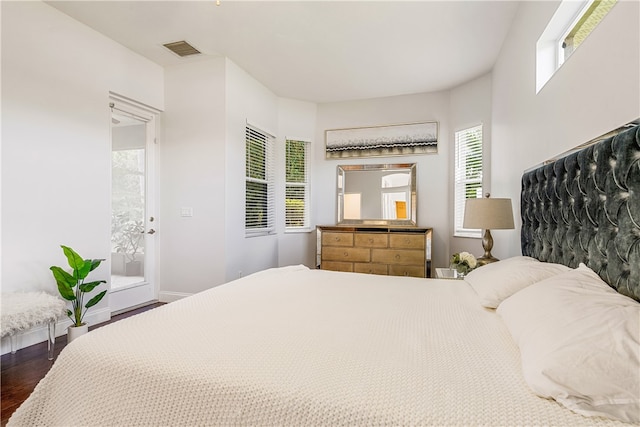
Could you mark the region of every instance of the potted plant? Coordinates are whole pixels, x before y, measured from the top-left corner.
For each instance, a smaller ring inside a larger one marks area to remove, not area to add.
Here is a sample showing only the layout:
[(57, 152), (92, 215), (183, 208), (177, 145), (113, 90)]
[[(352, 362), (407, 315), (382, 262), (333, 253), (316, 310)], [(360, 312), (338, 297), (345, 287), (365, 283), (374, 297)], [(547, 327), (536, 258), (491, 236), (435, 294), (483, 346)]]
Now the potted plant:
[(72, 302), (73, 311), (67, 309), (67, 315), (73, 323), (68, 329), (68, 338), (69, 342), (88, 331), (88, 326), (83, 320), (85, 315), (89, 308), (97, 304), (105, 295), (107, 291), (105, 290), (94, 296), (84, 305), (85, 294), (92, 292), (98, 286), (106, 281), (102, 280), (87, 282), (85, 280), (91, 271), (95, 270), (101, 263), (105, 259), (84, 259), (71, 248), (63, 245), (60, 245), (72, 270), (71, 274), (59, 266), (51, 266), (50, 268), (56, 281), (59, 292), (64, 299)]
[(112, 240), (114, 244), (113, 248), (115, 252), (124, 256), (124, 266), (123, 271), (125, 276), (134, 276), (141, 275), (141, 269), (142, 265), (140, 261), (135, 258), (143, 242), (144, 234), (144, 225), (142, 221), (131, 219), (130, 213), (120, 213), (115, 215), (112, 220)]

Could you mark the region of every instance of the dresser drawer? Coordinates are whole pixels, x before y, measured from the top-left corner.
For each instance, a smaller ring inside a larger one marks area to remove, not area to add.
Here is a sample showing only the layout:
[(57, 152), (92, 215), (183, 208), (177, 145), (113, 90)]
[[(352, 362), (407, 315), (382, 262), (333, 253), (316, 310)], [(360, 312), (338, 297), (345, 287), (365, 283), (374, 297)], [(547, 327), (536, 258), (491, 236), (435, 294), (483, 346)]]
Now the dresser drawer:
[(397, 249), (372, 249), (372, 262), (391, 264), (414, 265), (422, 266), (425, 262), (425, 258), (424, 251), (419, 250)]
[(355, 236), (355, 246), (361, 247), (380, 248), (386, 248), (388, 245), (388, 235), (379, 233), (356, 233)]
[(323, 232), (322, 235), (322, 245), (331, 246), (353, 246), (354, 241), (354, 237), (353, 233), (337, 232)]
[(425, 266), (407, 265), (389, 265), (389, 275), (398, 276), (422, 277), (426, 277), (425, 272)]
[(323, 248), (322, 255), (322, 261), (333, 261), (356, 262), (367, 262), (371, 261), (370, 254), (370, 249), (364, 248), (342, 247), (332, 247), (328, 246)]
[(388, 264), (366, 263), (354, 263), (353, 271), (355, 272), (362, 273), (384, 275), (388, 275)]
[(407, 249), (425, 249), (425, 236), (418, 234), (390, 234), (390, 248)]
[(432, 230), (428, 228), (406, 227), (352, 226), (348, 225), (339, 226), (318, 226), (316, 259), (316, 263), (321, 269), (383, 275), (429, 277), (431, 270), (431, 248)]
[(354, 263), (345, 262), (323, 261), (321, 264), (321, 269), (326, 270), (335, 271), (350, 272), (354, 272), (354, 267), (353, 269)]

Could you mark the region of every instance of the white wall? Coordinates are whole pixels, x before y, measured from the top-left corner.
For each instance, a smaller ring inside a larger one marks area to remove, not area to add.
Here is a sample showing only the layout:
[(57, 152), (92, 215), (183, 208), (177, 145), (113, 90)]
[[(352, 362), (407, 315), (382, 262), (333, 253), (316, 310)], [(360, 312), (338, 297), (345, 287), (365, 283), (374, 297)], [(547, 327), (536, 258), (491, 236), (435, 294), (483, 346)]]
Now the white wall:
[(226, 113), (226, 138), (225, 165), (226, 175), (224, 208), (226, 212), (225, 233), (226, 282), (267, 268), (278, 266), (278, 235), (273, 235), (245, 238), (244, 212), (245, 206), (244, 192), (245, 180), (245, 128), (248, 123), (276, 137), (278, 130), (278, 98), (268, 89), (227, 58), (225, 79)]
[[(451, 126), (451, 131), (450, 135), (452, 147), (449, 154), (449, 163), (453, 166), (455, 154), (453, 146), (455, 139), (455, 132), (481, 124), (483, 125), (483, 193), (490, 192), (493, 197), (503, 197), (503, 195), (491, 192), (491, 174), (492, 170), (491, 159), (492, 135), (492, 122), (491, 118), (492, 102), (491, 94), (492, 86), (491, 74), (487, 74), (472, 81), (457, 87), (451, 90), (450, 114)], [(453, 191), (454, 175), (453, 167), (451, 167), (449, 175), (450, 189), (448, 204), (448, 211), (449, 223), (448, 232), (451, 237), (450, 254), (465, 251), (470, 252), (478, 257), (484, 254), (480, 238), (467, 238), (453, 237), (455, 225), (453, 221), (454, 211), (454, 195)], [(497, 230), (492, 234), (510, 233), (510, 231)], [(512, 204), (517, 204), (519, 200), (512, 200)]]
[[(70, 245), (84, 257), (108, 259), (91, 276), (96, 279), (109, 280), (110, 262), (110, 127), (109, 90), (161, 109), (164, 103), (163, 69), (41, 2), (1, 2), (2, 14), (2, 241), (2, 291), (44, 290), (53, 293), (58, 293), (48, 266), (67, 264), (59, 244)], [(90, 310), (88, 320), (92, 323), (110, 318), (106, 299)], [(47, 336), (42, 332), (40, 342)]]
[[(449, 225), (449, 196), (450, 190), (449, 173), (451, 165), (450, 155), (453, 145), (452, 132), (450, 124), (450, 97), (449, 91), (438, 92), (347, 102), (320, 104), (318, 108), (317, 126), (315, 147), (314, 182), (318, 184), (313, 193), (314, 209), (313, 223), (319, 225), (331, 225), (336, 223), (336, 166), (344, 164), (371, 164), (401, 162), (406, 163), (417, 163), (417, 189), (418, 193), (417, 220), (418, 227), (433, 227), (433, 266), (448, 266), (450, 240)], [(396, 157), (378, 157), (329, 160), (325, 159), (324, 131), (329, 129), (386, 125), (426, 121), (435, 121), (439, 123), (439, 131), (438, 154)]]
[[(226, 148), (225, 121), (225, 60), (221, 58), (204, 61), (187, 63), (165, 68), (165, 88), (166, 106), (163, 116), (163, 133), (160, 143), (160, 220), (157, 236), (160, 240), (160, 301), (167, 301), (202, 291), (225, 281), (225, 231), (226, 213), (224, 208), (227, 177), (225, 159)], [(193, 217), (181, 217), (181, 208), (192, 208)]]
[[(316, 245), (314, 227), (310, 227), (309, 231), (291, 232), (285, 232), (285, 225), (284, 184), (286, 180), (286, 172), (284, 163), (286, 139), (300, 140), (310, 142), (309, 165), (309, 177), (312, 177), (314, 163), (314, 147), (323, 144), (322, 140), (317, 140), (315, 135), (317, 108), (315, 103), (279, 98), (278, 103), (278, 137), (276, 170), (278, 174), (277, 181), (283, 184), (278, 186), (279, 192), (277, 198), (278, 202), (277, 217), (277, 229), (279, 234), (278, 255), (278, 266), (303, 264), (311, 268), (315, 267), (315, 259)], [(321, 187), (321, 183), (313, 181), (309, 184), (311, 195)], [(311, 200), (311, 210), (317, 208)]]
[[(620, 1), (542, 89), (536, 95), (535, 60), (535, 44), (556, 9), (558, 2), (522, 2), (493, 72), (492, 155), (492, 166), (491, 184), (494, 194), (520, 201), (520, 178), (524, 170), (632, 120), (640, 117), (640, 38), (637, 33), (640, 26), (640, 3), (636, 1)], [(502, 231), (493, 234), (495, 244), (493, 252), (498, 258), (520, 254), (520, 237), (517, 231), (510, 232)], [(519, 203), (513, 203), (517, 230), (521, 225)]]
[[(213, 287), (247, 274), (281, 265), (306, 263), (312, 265), (315, 246), (309, 247), (308, 233), (284, 234), (284, 191), (277, 192), (277, 234), (246, 238), (244, 226), (245, 129), (247, 122), (276, 137), (276, 187), (284, 186), (284, 145), (286, 136), (312, 141), (315, 129), (315, 104), (279, 98), (230, 60), (219, 58), (166, 68), (166, 108), (163, 116), (164, 134), (161, 144), (161, 227), (158, 235), (161, 239), (160, 270), (160, 300), (170, 301)], [(193, 207), (193, 217), (180, 217), (180, 207)]]

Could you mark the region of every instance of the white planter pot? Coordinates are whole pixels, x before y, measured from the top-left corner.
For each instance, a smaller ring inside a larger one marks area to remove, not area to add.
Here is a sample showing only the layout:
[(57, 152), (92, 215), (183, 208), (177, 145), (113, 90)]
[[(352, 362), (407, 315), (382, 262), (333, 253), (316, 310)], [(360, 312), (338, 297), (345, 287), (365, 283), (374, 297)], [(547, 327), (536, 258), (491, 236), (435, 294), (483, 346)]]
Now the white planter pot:
[(142, 265), (141, 261), (130, 261), (125, 264), (125, 276), (138, 276), (142, 275)]
[(69, 326), (68, 329), (67, 338), (67, 342), (70, 343), (75, 339), (87, 333), (88, 331), (88, 324), (84, 324), (81, 326)]

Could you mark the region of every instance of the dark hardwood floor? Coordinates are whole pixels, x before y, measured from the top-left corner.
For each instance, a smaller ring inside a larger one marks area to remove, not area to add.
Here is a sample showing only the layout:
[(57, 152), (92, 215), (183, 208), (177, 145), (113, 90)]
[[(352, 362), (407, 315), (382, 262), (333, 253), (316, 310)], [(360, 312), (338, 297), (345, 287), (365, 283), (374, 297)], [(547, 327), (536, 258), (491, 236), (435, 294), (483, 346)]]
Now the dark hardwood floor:
[[(14, 354), (8, 353), (2, 356), (0, 361), (1, 373), (1, 388), (0, 392), (1, 408), (1, 426), (5, 426), (13, 413), (31, 393), (40, 380), (44, 377), (55, 361), (58, 355), (67, 344), (66, 335), (56, 338), (54, 357), (53, 361), (47, 360), (47, 346), (45, 342), (21, 349)], [(90, 327), (91, 330), (162, 305), (164, 303), (154, 303), (112, 317), (110, 321)]]

